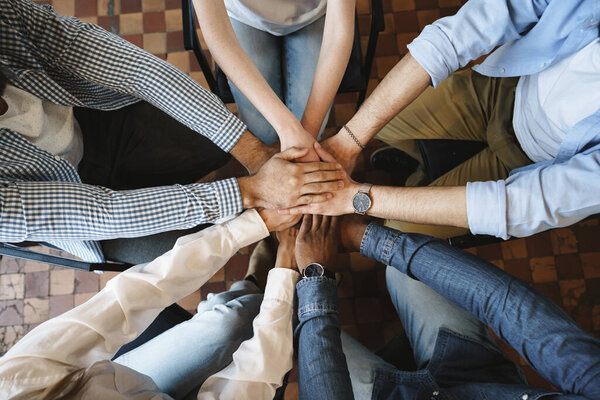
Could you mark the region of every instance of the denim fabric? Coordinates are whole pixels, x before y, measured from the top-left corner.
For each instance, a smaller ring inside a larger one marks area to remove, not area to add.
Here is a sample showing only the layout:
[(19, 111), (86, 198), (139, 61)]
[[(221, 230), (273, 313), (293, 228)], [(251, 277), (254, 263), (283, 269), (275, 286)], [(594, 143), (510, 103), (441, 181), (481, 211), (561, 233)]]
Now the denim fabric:
[[(546, 379), (570, 396), (561, 398), (600, 399), (600, 341), (582, 330), (560, 308), (534, 289), (489, 263), (428, 236), (404, 233), (371, 223), (365, 232), (361, 245), (361, 254), (391, 266), (429, 286), (438, 293), (471, 313), (514, 348)], [(402, 393), (410, 398), (487, 399), (519, 399), (526, 394), (529, 399), (535, 399), (556, 393), (519, 384), (518, 378), (496, 348), (445, 329), (441, 329), (430, 361), (425, 370), (406, 372), (383, 370), (376, 373), (373, 398), (397, 398)]]
[(170, 395), (176, 399), (195, 398), (200, 386), (208, 377), (226, 367), (232, 360), (232, 355), (242, 342), (250, 338), (253, 332), (252, 321), (258, 314), (263, 297), (256, 285), (246, 280), (233, 283), (229, 291), (216, 294), (209, 294), (207, 300), (201, 302), (197, 309), (198, 313), (189, 320), (180, 324), (116, 359), (115, 362), (133, 369), (152, 378), (161, 391)]
[[(325, 20), (324, 16), (309, 25), (293, 33), (283, 36), (275, 36), (269, 33), (259, 30), (234, 19), (230, 19), (233, 29), (240, 44), (274, 92), (286, 105), (298, 120), (302, 118), (309, 96), (320, 52)], [(229, 84), (241, 118), (247, 125), (249, 130), (264, 143), (269, 145), (279, 141), (277, 133), (265, 118), (230, 80)], [(325, 117), (319, 136), (322, 134), (328, 118), (329, 112)]]
[(299, 394), (301, 399), (338, 400), (353, 399), (352, 387), (340, 337), (340, 328), (338, 316), (338, 307), (337, 288), (335, 280), (322, 277), (313, 277), (300, 280), (296, 285), (298, 300), (298, 313), (299, 323), (295, 332), (298, 344), (298, 360)]

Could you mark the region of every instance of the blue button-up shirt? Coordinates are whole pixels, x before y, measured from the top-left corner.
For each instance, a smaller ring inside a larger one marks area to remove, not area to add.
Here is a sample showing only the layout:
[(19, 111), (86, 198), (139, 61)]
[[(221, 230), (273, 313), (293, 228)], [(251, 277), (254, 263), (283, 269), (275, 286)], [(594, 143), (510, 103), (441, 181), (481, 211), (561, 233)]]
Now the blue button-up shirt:
[[(27, 0), (0, 0), (0, 68), (12, 85), (56, 104), (109, 110), (116, 109), (144, 100), (159, 108), (191, 129), (207, 137), (226, 152), (230, 151), (246, 129), (245, 125), (226, 109), (221, 101), (176, 68), (95, 25), (83, 23), (75, 18), (57, 15), (50, 6), (37, 5)], [(148, 235), (164, 231), (188, 228), (239, 212), (242, 208), (241, 196), (235, 178), (206, 184), (177, 185), (126, 191), (115, 191), (105, 188), (82, 184), (75, 168), (66, 161), (38, 148), (13, 131), (0, 127), (0, 242), (39, 241), (49, 242), (88, 261), (103, 261), (103, 256), (97, 240)]]
[[(452, 72), (499, 46), (484, 62), (473, 69), (484, 75), (498, 77), (521, 76), (539, 72), (583, 48), (599, 36), (600, 0), (505, 0), (470, 0), (454, 16), (443, 18), (430, 25), (408, 46), (411, 54), (431, 76), (432, 83), (435, 87)], [(600, 212), (600, 110), (578, 123), (567, 133), (555, 159), (512, 171), (508, 179), (488, 182), (471, 182), (467, 184), (467, 207), (469, 227), (473, 233), (494, 235), (505, 239), (511, 236), (525, 236), (554, 227), (571, 225), (589, 215)]]

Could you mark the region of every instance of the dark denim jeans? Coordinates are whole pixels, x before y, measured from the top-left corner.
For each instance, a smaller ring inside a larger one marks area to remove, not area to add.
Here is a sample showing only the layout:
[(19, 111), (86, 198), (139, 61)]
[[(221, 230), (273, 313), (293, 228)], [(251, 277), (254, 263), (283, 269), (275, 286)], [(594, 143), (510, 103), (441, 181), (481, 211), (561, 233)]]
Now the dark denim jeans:
[[(428, 286), (442, 296), (470, 313), (490, 328), (503, 340), (517, 350), (538, 373), (566, 394), (560, 399), (600, 399), (600, 341), (582, 330), (553, 302), (528, 285), (491, 264), (472, 255), (425, 235), (407, 234), (371, 223), (365, 232), (361, 245), (361, 254), (388, 265)], [(526, 386), (487, 342), (459, 335), (450, 329), (439, 332), (431, 360), (424, 369), (411, 373), (382, 369), (375, 373), (373, 398), (397, 398), (403, 394), (408, 398), (463, 399), (533, 399), (549, 396), (554, 397), (555, 392)]]

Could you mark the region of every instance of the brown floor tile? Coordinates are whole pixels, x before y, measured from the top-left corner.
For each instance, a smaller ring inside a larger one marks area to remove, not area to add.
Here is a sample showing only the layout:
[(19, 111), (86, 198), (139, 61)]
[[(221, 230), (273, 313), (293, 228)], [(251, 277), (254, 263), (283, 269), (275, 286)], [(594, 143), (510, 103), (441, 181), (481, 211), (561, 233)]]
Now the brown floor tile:
[(0, 276), (0, 300), (10, 300), (23, 299), (25, 290), (25, 274), (4, 274)]
[[(24, 268), (25, 262), (22, 260), (7, 256), (3, 256), (0, 260), (0, 274), (4, 274), (17, 273), (24, 272)], [(39, 264), (41, 265), (47, 268), (47, 265), (43, 264)]]
[(600, 240), (597, 239), (600, 238), (600, 226), (578, 226), (573, 229), (575, 233), (577, 239), (579, 251), (583, 253), (588, 252), (595, 252), (600, 251)]
[(181, 1), (179, 0), (165, 0), (165, 7), (166, 9), (170, 9), (181, 8)]
[(513, 260), (515, 259), (504, 260), (505, 271), (528, 283), (532, 282), (531, 271), (529, 266), (528, 259), (521, 259)]
[(131, 35), (123, 35), (122, 38), (137, 46), (141, 48), (143, 48), (143, 35), (141, 34), (135, 34)]
[(180, 52), (167, 53), (167, 62), (173, 65), (180, 70), (184, 72), (189, 72), (189, 57), (186, 51)]
[(562, 306), (562, 300), (560, 288), (558, 282), (547, 282), (543, 283), (533, 283), (533, 287), (552, 300), (556, 304), (559, 306)]
[(373, 270), (374, 271), (362, 271), (353, 273), (354, 293), (356, 297), (371, 296), (378, 295), (378, 285), (377, 272)]
[(583, 278), (583, 270), (581, 266), (581, 262), (580, 255), (576, 254), (566, 254), (564, 255), (559, 255), (555, 256), (555, 265), (557, 269), (558, 279), (572, 279)]
[(369, 271), (374, 269), (376, 262), (373, 260), (368, 258), (357, 252), (352, 252), (354, 253), (350, 253), (350, 267), (352, 271)]
[(93, 292), (89, 293), (78, 293), (74, 294), (74, 306), (76, 307), (86, 302), (92, 298), (98, 292)]
[(573, 280), (564, 280), (559, 282), (561, 292), (561, 296), (563, 300), (563, 305), (566, 307), (570, 307), (577, 306), (579, 298), (585, 293), (586, 287), (585, 280), (581, 279), (575, 279)]
[(141, 12), (142, 10), (142, 0), (121, 0), (121, 13), (125, 14), (126, 13), (134, 13)]
[(142, 0), (142, 11), (145, 12), (149, 12), (164, 11), (165, 9), (165, 0)]
[(11, 326), (0, 326), (0, 356), (6, 353), (24, 334), (22, 325), (15, 325)]
[(176, 9), (168, 10), (165, 11), (165, 18), (166, 30), (167, 32), (178, 31), (182, 31), (183, 29), (182, 16), (182, 12), (180, 8)]
[(70, 294), (74, 293), (74, 287), (75, 271), (71, 269), (65, 269), (61, 270), (56, 270), (50, 271), (50, 295), (61, 295)]
[(500, 244), (502, 253), (502, 257), (504, 260), (521, 259), (528, 257), (526, 244), (524, 239), (513, 240), (505, 241)]
[(23, 315), (23, 322), (26, 324), (35, 324), (43, 322), (48, 320), (49, 314), (49, 302), (48, 298), (24, 298)]
[(557, 273), (556, 268), (554, 264), (555, 260), (553, 255), (549, 257), (536, 257), (530, 259), (530, 265), (532, 277), (533, 282), (549, 282), (557, 280)]
[(436, 9), (432, 10), (423, 10), (417, 11), (417, 18), (419, 26), (422, 29), (426, 26), (434, 22), (438, 19), (440, 18), (440, 10)]
[(550, 232), (543, 232), (532, 236), (528, 238), (525, 242), (527, 250), (527, 255), (530, 257), (538, 257), (551, 256), (555, 253), (553, 251), (552, 241), (550, 236)]
[(204, 284), (201, 289), (201, 298), (202, 300), (206, 300), (208, 294), (211, 293), (218, 293), (222, 292), (226, 290), (226, 286), (225, 282), (216, 282), (210, 283), (210, 282)]
[(97, 16), (97, 0), (77, 0), (75, 3), (75, 16), (80, 18), (87, 17), (93, 17)]
[(580, 255), (582, 264), (583, 274), (586, 279), (593, 278), (600, 278), (600, 252), (592, 252), (590, 253), (583, 253)]
[(50, 285), (49, 281), (50, 271), (43, 271), (39, 272), (36, 272), (25, 274), (25, 297), (45, 297), (49, 295), (49, 289)]
[(18, 300), (4, 300), (0, 301), (0, 326), (20, 325), (23, 324), (23, 319), (24, 311), (23, 313), (24, 299)]
[(553, 248), (555, 254), (564, 254), (575, 253), (578, 251), (577, 244), (577, 240), (571, 228), (561, 228), (559, 229), (555, 229), (550, 232)]
[[(179, 51), (183, 51), (184, 49), (183, 32), (179, 31), (172, 32), (166, 32), (166, 47), (168, 52)], [(190, 69), (191, 71), (191, 64)]]
[(403, 33), (414, 32), (418, 30), (418, 24), (417, 13), (414, 11), (402, 11), (394, 14), (394, 19), (395, 31), (398, 33)]
[(179, 301), (176, 303), (179, 305), (183, 308), (189, 311), (194, 311), (194, 314), (197, 307), (198, 305), (202, 299), (201, 298), (201, 290), (199, 289), (197, 290), (191, 294), (183, 298)]
[(477, 256), (486, 260), (496, 260), (502, 258), (502, 251), (500, 243), (495, 243), (483, 246), (476, 247), (477, 252)]
[(125, 35), (140, 34), (144, 32), (143, 14), (138, 12), (139, 13), (120, 14), (120, 34)]
[(55, 317), (61, 314), (74, 308), (74, 295), (70, 294), (69, 295), (51, 296), (49, 298), (49, 318)]
[(116, 272), (105, 271), (104, 273), (100, 275), (100, 289), (103, 289), (108, 281), (119, 274), (120, 273)]
[(164, 32), (165, 30), (165, 15), (163, 10), (159, 12), (145, 12), (143, 15), (143, 33)]
[(167, 52), (166, 41), (166, 33), (162, 32), (157, 32), (155, 33), (147, 33), (143, 34), (143, 49), (151, 53), (155, 54), (159, 54)]
[(58, 14), (63, 15), (71, 16), (75, 15), (75, 0), (54, 0), (53, 2), (53, 6)]
[(224, 281), (225, 279), (225, 268), (222, 268), (218, 271), (210, 278), (208, 282), (215, 282)]
[(75, 293), (80, 293), (97, 292), (99, 289), (100, 275), (93, 272), (87, 271), (81, 271), (77, 270), (79, 271), (75, 271), (75, 281), (74, 285)]

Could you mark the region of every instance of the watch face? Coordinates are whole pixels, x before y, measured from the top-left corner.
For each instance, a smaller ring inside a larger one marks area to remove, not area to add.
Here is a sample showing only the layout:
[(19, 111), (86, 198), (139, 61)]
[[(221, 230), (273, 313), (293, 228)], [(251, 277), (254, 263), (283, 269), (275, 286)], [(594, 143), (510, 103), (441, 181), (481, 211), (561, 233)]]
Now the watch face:
[(371, 205), (371, 200), (369, 196), (365, 193), (358, 192), (353, 198), (353, 206), (356, 212), (364, 214), (370, 207)]
[(324, 272), (324, 269), (320, 264), (316, 263), (311, 263), (313, 264), (309, 264), (304, 270), (303, 273), (305, 277), (307, 277), (322, 276)]

